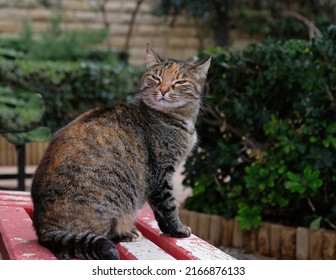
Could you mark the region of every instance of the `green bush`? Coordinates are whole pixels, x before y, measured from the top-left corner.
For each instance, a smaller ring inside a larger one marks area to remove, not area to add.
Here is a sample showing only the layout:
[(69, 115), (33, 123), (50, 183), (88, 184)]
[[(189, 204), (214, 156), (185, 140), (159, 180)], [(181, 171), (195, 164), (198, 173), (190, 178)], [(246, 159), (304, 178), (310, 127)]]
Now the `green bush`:
[[(54, 131), (65, 125), (81, 113), (89, 109), (99, 106), (104, 106), (116, 102), (123, 102), (133, 95), (139, 83), (142, 69), (136, 67), (132, 67), (127, 64), (127, 56), (122, 53), (117, 53), (94, 47), (108, 37), (106, 30), (80, 30), (64, 31), (61, 24), (62, 16), (55, 16), (50, 22), (49, 27), (37, 39), (34, 35), (33, 26), (29, 21), (25, 21), (21, 33), (16, 37), (0, 37), (0, 86), (9, 90), (10, 97), (14, 100), (24, 91), (27, 100), (37, 93), (41, 95), (45, 105), (45, 113), (41, 123)], [(21, 121), (29, 123), (28, 117)], [(18, 128), (16, 132), (21, 132)], [(3, 103), (9, 108), (8, 104)]]
[(127, 54), (123, 52), (114, 52), (102, 48), (102, 44), (108, 39), (108, 33), (105, 28), (97, 29), (86, 29), (65, 31), (62, 26), (63, 18), (61, 15), (55, 15), (50, 21), (46, 30), (36, 36), (32, 22), (28, 20), (23, 21), (22, 29), (18, 36), (4, 37), (0, 37), (0, 56), (10, 59), (48, 60), (55, 61), (83, 61), (81, 60), (98, 61), (108, 63), (113, 63), (119, 60), (127, 62)]
[(65, 125), (81, 113), (91, 108), (99, 106), (103, 106), (117, 102), (123, 102), (133, 95), (140, 81), (140, 69), (136, 67), (132, 67), (123, 63), (109, 64), (94, 62), (68, 62), (21, 60), (16, 60), (0, 59), (0, 86), (9, 87), (13, 88), (15, 92), (20, 91), (36, 92), (42, 95), (46, 108), (45, 114), (41, 123), (54, 131)]
[(310, 42), (298, 40), (291, 40), (284, 42), (269, 39), (263, 43), (251, 45), (242, 52), (229, 52), (222, 49), (213, 49), (201, 55), (213, 55), (213, 63), (209, 73), (205, 103), (198, 127), (200, 137), (199, 146), (187, 163), (185, 184), (193, 186), (194, 195), (186, 201), (185, 207), (193, 210), (222, 215), (228, 218), (235, 218), (243, 229), (257, 228), (262, 220), (272, 221), (290, 225), (335, 228), (336, 222), (336, 69), (336, 27), (333, 26), (322, 36)]
[(0, 87), (0, 133), (10, 142), (18, 145), (22, 145), (28, 142), (37, 142), (50, 140), (50, 130), (46, 127), (39, 126), (45, 109), (42, 97), (38, 94), (31, 92), (14, 92), (13, 89)]

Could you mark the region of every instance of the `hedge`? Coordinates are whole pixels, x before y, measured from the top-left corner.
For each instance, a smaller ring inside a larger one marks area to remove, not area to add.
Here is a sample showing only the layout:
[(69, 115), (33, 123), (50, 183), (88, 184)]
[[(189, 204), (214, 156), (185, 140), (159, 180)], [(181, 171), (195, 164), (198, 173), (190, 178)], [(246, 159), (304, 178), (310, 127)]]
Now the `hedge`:
[(0, 86), (5, 87), (9, 87), (17, 91), (22, 91), (41, 94), (45, 104), (46, 108), (45, 114), (42, 121), (42, 125), (46, 126), (55, 131), (69, 122), (81, 113), (89, 109), (99, 106), (105, 106), (114, 103), (123, 102), (133, 95), (138, 88), (142, 69), (137, 67), (132, 67), (122, 62), (118, 62), (114, 64), (108, 64), (101, 62), (84, 61), (79, 62), (44, 61), (25, 59), (19, 59), (13, 60), (4, 58), (0, 60)]
[[(105, 106), (115, 102), (124, 102), (129, 96), (134, 94), (138, 86), (142, 69), (129, 66), (126, 60), (128, 56), (124, 53), (120, 53), (102, 49), (98, 44), (102, 44), (108, 34), (105, 29), (97, 30), (88, 29), (67, 31), (63, 30), (62, 24), (63, 18), (59, 14), (51, 19), (46, 30), (36, 37), (34, 33), (34, 28), (31, 22), (25, 21), (21, 33), (15, 37), (0, 37), (0, 88), (6, 93), (8, 98), (0, 100), (0, 105), (13, 116), (20, 116), (20, 122), (12, 116), (13, 122), (9, 123), (1, 114), (0, 121), (6, 123), (7, 130), (13, 134), (23, 132), (19, 124), (24, 122), (26, 127), (45, 126), (54, 131), (65, 125), (81, 113), (89, 109), (99, 106)], [(29, 121), (29, 115), (20, 113), (12, 105), (25, 103), (37, 104), (35, 96), (42, 96), (40, 110), (46, 112), (39, 123)], [(28, 138), (19, 136), (21, 142)]]
[(336, 26), (331, 26), (326, 33), (310, 42), (299, 40), (280, 41), (269, 39), (262, 43), (249, 45), (243, 52), (230, 52), (223, 49), (211, 49), (200, 56), (211, 55), (213, 63), (210, 69), (203, 112), (198, 124), (199, 146), (186, 164), (185, 183), (192, 186), (194, 195), (186, 201), (185, 206), (189, 209), (236, 219), (243, 229), (251, 229), (259, 226), (262, 221), (269, 221), (298, 226), (302, 226), (336, 228), (336, 61)]

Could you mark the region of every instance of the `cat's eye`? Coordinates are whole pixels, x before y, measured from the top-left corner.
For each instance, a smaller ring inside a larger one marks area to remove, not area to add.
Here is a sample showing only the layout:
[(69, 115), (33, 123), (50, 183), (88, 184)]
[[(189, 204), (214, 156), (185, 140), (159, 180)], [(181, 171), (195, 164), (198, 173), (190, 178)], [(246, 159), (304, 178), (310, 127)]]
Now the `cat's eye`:
[(174, 83), (176, 85), (181, 85), (187, 83), (187, 80), (179, 80)]
[(151, 75), (151, 78), (158, 82), (161, 82), (161, 80), (158, 76), (154, 75)]

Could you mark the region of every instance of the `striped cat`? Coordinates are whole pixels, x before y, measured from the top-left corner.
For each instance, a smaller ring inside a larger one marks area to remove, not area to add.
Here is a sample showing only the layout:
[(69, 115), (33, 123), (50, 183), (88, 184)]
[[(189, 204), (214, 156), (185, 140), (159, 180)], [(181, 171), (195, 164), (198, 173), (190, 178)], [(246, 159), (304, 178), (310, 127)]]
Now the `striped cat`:
[(200, 105), (202, 88), (210, 63), (210, 58), (194, 64), (172, 59), (162, 59), (147, 45), (146, 63), (147, 71), (141, 79), (141, 91), (129, 104), (95, 109), (83, 114), (56, 133), (35, 173), (32, 186), (32, 195), (34, 206), (33, 222), (40, 243), (51, 250), (60, 259), (78, 258), (83, 259), (118, 259), (119, 255), (115, 244), (120, 241), (138, 241), (142, 234), (133, 226), (136, 213), (147, 201), (155, 213), (155, 217), (162, 232), (171, 236), (181, 238), (190, 236), (191, 232), (190, 228), (182, 224), (179, 218), (176, 202), (172, 194), (172, 176), (176, 168), (188, 156), (196, 142), (195, 124)]

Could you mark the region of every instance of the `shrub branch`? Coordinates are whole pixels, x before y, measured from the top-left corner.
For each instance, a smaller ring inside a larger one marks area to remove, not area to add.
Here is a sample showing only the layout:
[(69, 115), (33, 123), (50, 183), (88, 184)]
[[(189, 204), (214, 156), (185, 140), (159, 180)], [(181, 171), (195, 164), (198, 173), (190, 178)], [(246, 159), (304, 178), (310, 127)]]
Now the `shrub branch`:
[(314, 23), (302, 15), (295, 11), (291, 10), (286, 10), (282, 12), (282, 14), (283, 16), (293, 18), (301, 22), (307, 26), (309, 31), (309, 38), (311, 41), (314, 37), (319, 36), (321, 35), (321, 31), (318, 29)]

